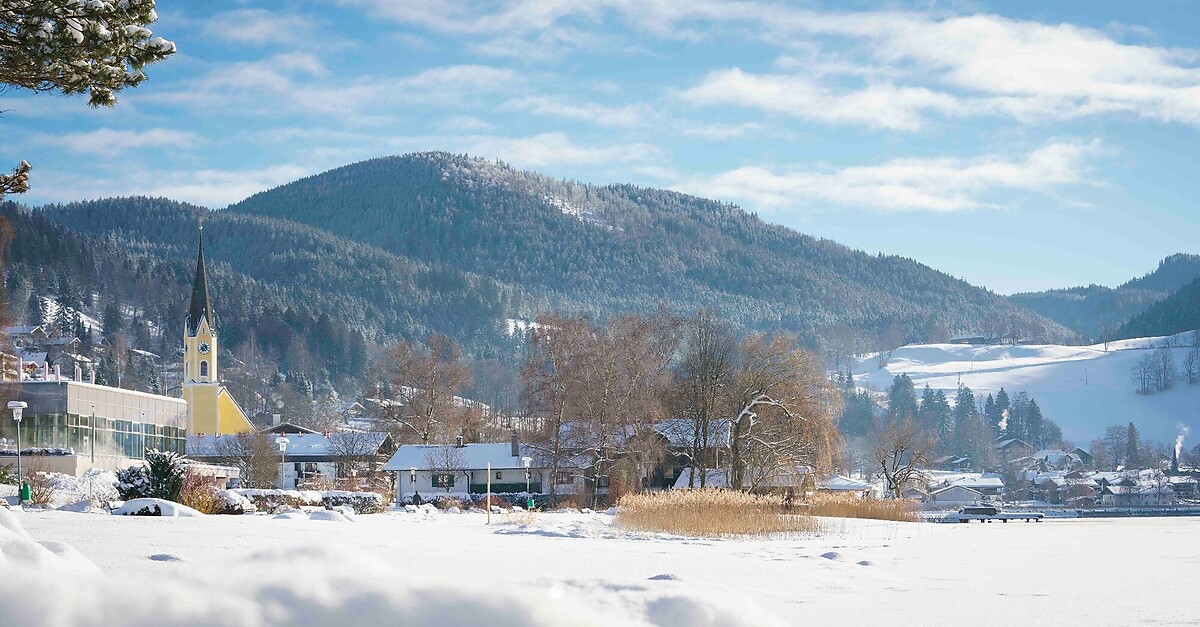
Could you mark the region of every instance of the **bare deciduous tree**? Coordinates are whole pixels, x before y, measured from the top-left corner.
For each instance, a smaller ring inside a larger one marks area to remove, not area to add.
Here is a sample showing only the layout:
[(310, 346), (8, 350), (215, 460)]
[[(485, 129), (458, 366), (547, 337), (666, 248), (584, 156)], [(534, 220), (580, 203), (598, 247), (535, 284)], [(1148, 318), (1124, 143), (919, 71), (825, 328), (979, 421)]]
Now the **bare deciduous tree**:
[(730, 416), (726, 412), (736, 366), (737, 345), (730, 325), (716, 316), (710, 309), (702, 309), (684, 324), (684, 354), (677, 368), (670, 404), (675, 416), (681, 420), (671, 425), (681, 432), (672, 434), (681, 440), (691, 442), (685, 454), (689, 467), (695, 470), (689, 474), (689, 487), (696, 487), (697, 477), (701, 488), (706, 486), (707, 470), (717, 462), (710, 453), (718, 443), (725, 444)]
[(246, 434), (221, 436), (215, 439), (214, 448), (217, 463), (239, 468), (242, 486), (252, 488), (271, 488), (277, 478), (280, 456), (271, 436), (263, 433)]
[(740, 489), (746, 487), (757, 488), (774, 477), (807, 471), (824, 472), (831, 468), (834, 459), (839, 453), (839, 439), (834, 418), (840, 410), (840, 394), (825, 377), (817, 356), (797, 347), (795, 338), (784, 335), (769, 337), (756, 333), (747, 337), (740, 345), (739, 367), (733, 381), (735, 392), (729, 436), (731, 488)]
[(936, 442), (932, 435), (922, 430), (912, 418), (902, 419), (883, 419), (872, 436), (872, 458), (885, 480), (887, 489), (895, 498), (899, 498), (903, 489), (919, 476), (922, 468), (928, 464), (928, 458), (934, 449)]
[(397, 441), (427, 444), (437, 441), (446, 441), (452, 433), (464, 436), (464, 420), (471, 409), (456, 395), (469, 380), (470, 373), (463, 361), (462, 349), (449, 338), (440, 334), (430, 334), (424, 347), (404, 340), (385, 349), (379, 374), (389, 385), (395, 398), (382, 400), (395, 402), (385, 405), (384, 418), (391, 426)]

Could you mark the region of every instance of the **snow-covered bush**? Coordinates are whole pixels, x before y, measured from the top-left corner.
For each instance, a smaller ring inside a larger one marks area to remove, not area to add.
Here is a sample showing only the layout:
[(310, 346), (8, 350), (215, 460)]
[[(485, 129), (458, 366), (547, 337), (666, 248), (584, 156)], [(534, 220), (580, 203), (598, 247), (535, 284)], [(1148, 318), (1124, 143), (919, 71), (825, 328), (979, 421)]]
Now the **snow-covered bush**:
[(323, 493), (322, 502), (327, 508), (335, 508), (341, 506), (350, 506), (356, 514), (369, 514), (382, 512), (385, 508), (385, 501), (380, 494), (373, 492), (328, 491)]
[(149, 484), (148, 497), (177, 501), (184, 484), (185, 476), (185, 457), (174, 452), (151, 449), (146, 452), (145, 457), (148, 466)]
[(140, 465), (136, 465), (116, 471), (118, 496), (123, 500), (128, 500), (145, 497), (149, 490), (149, 476), (146, 468)]
[(222, 490), (217, 492), (217, 505), (215, 514), (238, 515), (256, 511), (254, 504), (248, 499), (237, 493), (231, 490)]
[(52, 473), (54, 485), (58, 493), (56, 499), (60, 502), (77, 503), (85, 500), (95, 507), (104, 507), (110, 502), (121, 498), (117, 485), (118, 481), (117, 476), (112, 472), (96, 468), (90, 468), (79, 477), (61, 473)]
[(251, 501), (256, 509), (268, 513), (279, 513), (290, 509), (294, 509), (304, 506), (324, 506), (321, 492), (271, 489), (238, 489), (231, 491)]
[(173, 501), (177, 501), (184, 482), (186, 458), (174, 452), (151, 449), (146, 452), (145, 458), (147, 465), (136, 465), (117, 472), (117, 488), (122, 499), (127, 500), (139, 498), (155, 498)]

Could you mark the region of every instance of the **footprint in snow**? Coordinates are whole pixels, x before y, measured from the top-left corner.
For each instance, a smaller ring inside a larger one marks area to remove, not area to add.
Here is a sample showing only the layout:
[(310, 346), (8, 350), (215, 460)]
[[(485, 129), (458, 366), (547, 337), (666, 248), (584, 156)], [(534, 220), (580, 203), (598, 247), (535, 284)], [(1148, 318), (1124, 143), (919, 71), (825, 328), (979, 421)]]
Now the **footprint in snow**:
[(820, 557), (833, 561), (844, 561), (844, 557), (841, 553), (834, 551), (823, 553)]
[(184, 560), (177, 556), (170, 554), (155, 554), (148, 557), (151, 561), (170, 562), (183, 562)]
[(665, 574), (660, 574), (649, 577), (648, 580), (655, 581), (679, 581), (680, 579), (678, 576), (670, 573), (663, 573)]
[(867, 560), (862, 560), (858, 562), (857, 561), (857, 565), (864, 566), (872, 566), (873, 564), (871, 561)]

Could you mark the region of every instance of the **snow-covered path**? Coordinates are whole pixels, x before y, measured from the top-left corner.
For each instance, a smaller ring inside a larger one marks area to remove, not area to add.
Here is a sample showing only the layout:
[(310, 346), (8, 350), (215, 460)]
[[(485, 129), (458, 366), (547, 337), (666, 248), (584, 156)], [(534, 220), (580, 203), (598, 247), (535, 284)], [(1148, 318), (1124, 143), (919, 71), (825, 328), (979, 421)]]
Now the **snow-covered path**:
[[(767, 624), (859, 625), (884, 623), (969, 624), (1200, 624), (1200, 599), (1189, 582), (1200, 567), (1200, 519), (1054, 520), (1039, 524), (943, 525), (830, 520), (828, 532), (817, 537), (771, 540), (702, 540), (633, 534), (614, 529), (606, 515), (542, 514), (532, 521), (494, 517), (500, 524), (485, 527), (483, 514), (389, 514), (359, 517), (356, 523), (272, 519), (268, 517), (134, 518), (60, 512), (22, 512), (14, 515), (35, 540), (62, 541), (75, 547), (125, 590), (136, 581), (155, 607), (165, 604), (152, 590), (195, 587), (193, 603), (212, 595), (216, 608), (279, 598), (320, 598), (321, 608), (358, 615), (363, 625), (381, 621), (381, 611), (435, 611), (439, 598), (480, 624), (496, 624), (483, 608), (510, 606), (518, 624), (762, 625)], [(386, 598), (384, 605), (347, 601), (357, 586)], [(270, 611), (251, 620), (219, 624), (271, 624)], [(59, 604), (85, 604), (94, 597), (79, 594)], [(0, 588), (13, 586), (13, 577), (4, 574)]]

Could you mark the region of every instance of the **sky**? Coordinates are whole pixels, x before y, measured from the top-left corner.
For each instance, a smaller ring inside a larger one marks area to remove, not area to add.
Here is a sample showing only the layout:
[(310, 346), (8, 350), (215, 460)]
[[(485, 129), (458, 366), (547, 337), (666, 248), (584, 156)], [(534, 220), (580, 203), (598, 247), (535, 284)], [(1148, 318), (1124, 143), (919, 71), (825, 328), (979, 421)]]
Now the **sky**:
[(434, 149), (471, 154), (560, 177), (600, 184), (627, 183), (666, 188), (735, 203), (767, 220), (864, 250), (903, 255), (1003, 294), (1095, 283), (1114, 286), (1151, 271), (1168, 253), (1200, 251), (1200, 158), (1200, 10), (1188, 2), (1027, 2), (817, 3), (750, 0), (508, 0), (357, 0), (240, 2), (159, 0), (153, 32), (177, 43), (177, 54), (147, 68), (148, 81), (124, 92), (113, 109), (89, 110), (85, 98), (0, 91), (0, 163), (32, 162), (31, 191), (15, 199), (31, 205), (115, 196), (154, 195), (220, 208), (271, 187), (366, 158)]

